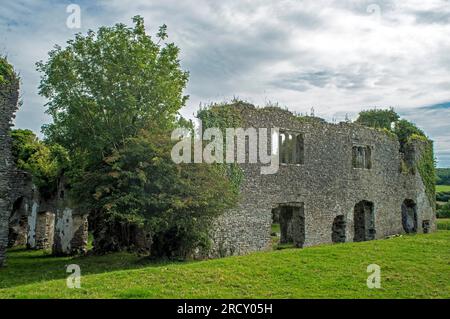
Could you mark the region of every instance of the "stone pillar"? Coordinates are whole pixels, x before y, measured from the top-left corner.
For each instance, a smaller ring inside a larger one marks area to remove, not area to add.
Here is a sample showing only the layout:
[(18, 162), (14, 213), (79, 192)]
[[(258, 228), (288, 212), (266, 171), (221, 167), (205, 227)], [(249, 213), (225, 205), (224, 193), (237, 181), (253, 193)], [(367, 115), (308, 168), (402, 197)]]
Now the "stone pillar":
[(37, 214), (36, 231), (35, 235), (36, 243), (36, 249), (48, 249), (52, 248), (53, 244), (54, 235), (55, 221), (55, 214), (50, 212), (42, 212)]
[(88, 216), (84, 214), (80, 214), (70, 208), (65, 208), (63, 209), (59, 209), (56, 215), (56, 219), (54, 241), (52, 254), (57, 255), (70, 255), (83, 254), (87, 252), (88, 232)]
[(11, 141), (10, 134), (11, 121), (18, 106), (19, 90), (19, 82), (12, 68), (4, 58), (0, 57), (0, 266), (4, 264), (6, 250), (8, 243), (9, 218), (12, 207), (10, 189), (11, 185), (10, 178), (10, 173), (13, 168), (13, 159), (11, 153)]

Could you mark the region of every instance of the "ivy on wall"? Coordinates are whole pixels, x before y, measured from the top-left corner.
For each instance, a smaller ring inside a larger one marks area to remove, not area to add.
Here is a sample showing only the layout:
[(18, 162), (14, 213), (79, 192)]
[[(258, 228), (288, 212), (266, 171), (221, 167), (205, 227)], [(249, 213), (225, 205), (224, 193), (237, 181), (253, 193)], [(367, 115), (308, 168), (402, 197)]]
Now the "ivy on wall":
[(432, 206), (435, 204), (436, 197), (435, 178), (436, 174), (435, 169), (435, 160), (433, 148), (433, 142), (426, 137), (421, 135), (414, 134), (410, 136), (408, 142), (418, 141), (422, 141), (425, 146), (423, 150), (420, 158), (417, 164), (417, 169), (421, 176), (423, 182), (425, 186), (426, 193)]
[[(225, 136), (226, 128), (235, 128), (242, 127), (243, 122), (238, 106), (244, 106), (248, 104), (238, 100), (234, 100), (230, 103), (222, 103), (212, 104), (205, 107), (201, 107), (196, 116), (202, 121), (202, 129), (203, 131), (208, 128), (220, 128), (224, 137)], [(237, 163), (225, 163), (221, 164), (217, 164), (217, 169), (228, 176), (235, 193), (239, 193), (240, 188), (244, 175), (242, 170)]]

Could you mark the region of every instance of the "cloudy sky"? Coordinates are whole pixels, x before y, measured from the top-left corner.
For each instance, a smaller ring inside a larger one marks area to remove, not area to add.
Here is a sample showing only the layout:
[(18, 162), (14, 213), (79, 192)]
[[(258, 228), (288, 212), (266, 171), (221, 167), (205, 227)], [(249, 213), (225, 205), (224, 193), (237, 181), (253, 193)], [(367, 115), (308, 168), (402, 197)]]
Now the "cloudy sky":
[[(50, 0), (2, 0), (0, 15), (0, 52), (6, 54), (21, 75), (23, 105), (16, 118), (16, 127), (31, 129), (38, 133), (42, 124), (51, 121), (44, 113), (45, 100), (36, 93), (40, 75), (35, 71), (35, 62), (46, 59), (47, 53), (56, 44), (62, 45), (76, 33), (120, 22), (131, 24), (131, 17), (138, 14), (144, 16), (148, 33), (155, 34), (160, 25), (167, 23), (170, 39), (182, 49), (182, 66), (191, 73), (187, 93), (191, 97), (182, 114), (191, 118), (200, 103), (228, 100), (237, 97), (259, 105), (274, 101), (294, 111), (305, 113), (314, 108), (315, 114), (331, 121), (343, 121), (346, 115), (353, 119), (360, 110), (372, 107), (394, 107), (402, 116), (415, 122), (434, 139), (439, 167), (450, 167), (450, 0), (416, 0), (400, 1), (378, 0), (344, 1), (318, 0), (305, 1), (295, 0), (191, 0), (78, 1)], [(81, 9), (81, 29), (72, 29), (67, 26), (67, 5), (78, 4)]]

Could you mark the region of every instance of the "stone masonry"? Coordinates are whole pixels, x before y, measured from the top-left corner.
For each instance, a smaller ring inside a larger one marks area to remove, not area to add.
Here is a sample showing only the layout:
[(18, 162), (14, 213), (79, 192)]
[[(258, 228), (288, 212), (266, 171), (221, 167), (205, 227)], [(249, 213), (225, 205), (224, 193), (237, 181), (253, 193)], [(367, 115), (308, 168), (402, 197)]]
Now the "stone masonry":
[(0, 163), (0, 267), (4, 264), (6, 249), (8, 242), (8, 233), (10, 213), (12, 209), (11, 193), (11, 171), (14, 169), (13, 164), (14, 162), (11, 153), (11, 141), (10, 134), (11, 122), (18, 107), (19, 91), (19, 82), (15, 75), (11, 74), (12, 75), (5, 75), (4, 81), (0, 83)]
[[(401, 153), (398, 139), (386, 132), (350, 123), (331, 124), (317, 118), (295, 116), (291, 112), (273, 107), (260, 109), (247, 105), (238, 105), (235, 111), (240, 113), (244, 128), (279, 128), (285, 140), (294, 140), (297, 145), (294, 149), (283, 147), (283, 137), (279, 140), (278, 150), (280, 154), (280, 167), (276, 174), (262, 175), (260, 169), (263, 164), (240, 164), (245, 177), (241, 185), (241, 196), (237, 207), (228, 211), (218, 218), (212, 232), (213, 246), (210, 256), (215, 257), (243, 254), (256, 251), (271, 249), (271, 227), (273, 215), (280, 219), (281, 241), (293, 243), (296, 247), (306, 247), (320, 244), (359, 241), (384, 238), (391, 235), (409, 232), (426, 233), (435, 230), (435, 206), (428, 199), (421, 176), (414, 168), (421, 156), (422, 148), (420, 141), (408, 147), (407, 153)], [(408, 171), (401, 170), (403, 158), (407, 159)], [(270, 135), (268, 141), (271, 150)]]

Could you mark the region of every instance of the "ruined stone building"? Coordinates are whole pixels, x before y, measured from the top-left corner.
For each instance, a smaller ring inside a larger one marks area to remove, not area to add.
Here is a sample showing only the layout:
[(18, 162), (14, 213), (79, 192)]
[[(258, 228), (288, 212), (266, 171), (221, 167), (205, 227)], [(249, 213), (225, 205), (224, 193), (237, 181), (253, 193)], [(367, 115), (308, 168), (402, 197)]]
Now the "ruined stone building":
[(11, 153), (11, 139), (10, 135), (11, 123), (18, 106), (19, 92), (19, 81), (13, 72), (6, 76), (4, 81), (0, 82), (0, 213), (0, 265), (4, 264), (6, 247), (22, 246), (26, 245), (29, 249), (51, 249), (54, 255), (68, 255), (86, 251), (88, 235), (87, 215), (75, 209), (69, 199), (65, 197), (64, 192), (65, 184), (61, 181), (56, 193), (49, 198), (40, 194), (39, 190), (33, 185), (32, 178), (29, 174), (16, 168), (14, 159)]
[(3, 264), (8, 240), (9, 217), (11, 209), (11, 197), (13, 173), (14, 168), (13, 163), (14, 162), (11, 153), (11, 142), (10, 133), (11, 121), (18, 107), (19, 89), (19, 82), (13, 72), (5, 72), (10, 67), (3, 58), (0, 58), (0, 64), (2, 72), (0, 79), (0, 167), (0, 266)]
[[(401, 148), (397, 137), (387, 132), (349, 123), (331, 124), (314, 117), (299, 117), (288, 111), (273, 107), (260, 109), (247, 104), (235, 106), (234, 111), (240, 116), (242, 128), (278, 128), (280, 133), (277, 138), (276, 149), (281, 164), (275, 174), (261, 174), (261, 167), (266, 164), (239, 164), (243, 174), (239, 202), (235, 208), (227, 211), (217, 219), (211, 232), (212, 246), (209, 256), (214, 257), (243, 254), (272, 248), (271, 225), (275, 222), (280, 224), (280, 242), (300, 247), (304, 247), (327, 243), (353, 242), (384, 238), (391, 235), (406, 233), (427, 233), (435, 230), (435, 202), (429, 195), (418, 168), (426, 147), (424, 140), (413, 140)], [(26, 245), (29, 249), (51, 249), (54, 255), (68, 255), (86, 252), (88, 234), (87, 213), (79, 210), (69, 198), (64, 179), (60, 180), (57, 190), (53, 195), (43, 195), (33, 184), (31, 176), (15, 167), (11, 152), (10, 125), (18, 104), (19, 83), (15, 78), (0, 85), (0, 188), (0, 265), (4, 262), (6, 246)], [(148, 251), (149, 242), (137, 229), (132, 237), (134, 245)], [(270, 136), (257, 136), (268, 140), (268, 151), (274, 148)]]
[(276, 174), (262, 175), (260, 169), (262, 164), (239, 164), (243, 172), (240, 200), (237, 207), (225, 213), (217, 220), (213, 236), (213, 256), (223, 256), (271, 249), (271, 228), (274, 218), (280, 222), (281, 243), (291, 243), (299, 248), (328, 243), (353, 242), (384, 238), (391, 235), (406, 233), (425, 233), (435, 230), (435, 203), (428, 195), (417, 166), (424, 152), (424, 141), (412, 141), (401, 153), (398, 138), (387, 132), (349, 123), (331, 124), (317, 118), (297, 116), (288, 111), (273, 107), (260, 109), (247, 105), (236, 106), (236, 111), (242, 119), (243, 128), (269, 128), (276, 127), (280, 130), (278, 146), (280, 166)]

